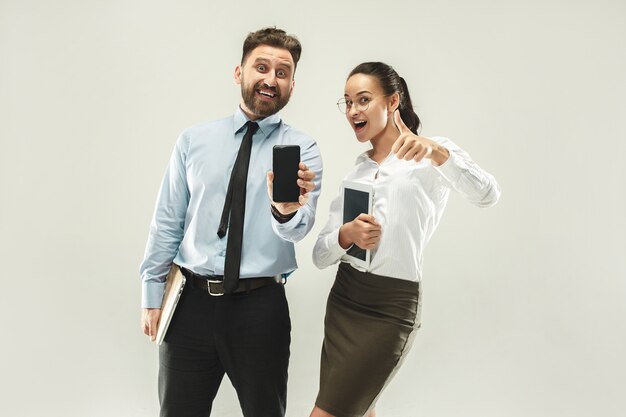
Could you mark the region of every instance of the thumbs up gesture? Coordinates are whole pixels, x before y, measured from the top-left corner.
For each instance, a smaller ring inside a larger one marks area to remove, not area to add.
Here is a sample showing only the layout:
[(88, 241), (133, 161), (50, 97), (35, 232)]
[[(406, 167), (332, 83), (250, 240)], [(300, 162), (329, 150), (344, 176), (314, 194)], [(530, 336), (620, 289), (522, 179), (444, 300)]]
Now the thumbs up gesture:
[(430, 158), (437, 166), (442, 164), (449, 158), (449, 151), (444, 147), (432, 140), (415, 134), (406, 126), (401, 117), (398, 109), (394, 113), (394, 122), (400, 133), (392, 147), (392, 150), (398, 159), (402, 159), (407, 161), (412, 159), (416, 162), (420, 161), (424, 158)]

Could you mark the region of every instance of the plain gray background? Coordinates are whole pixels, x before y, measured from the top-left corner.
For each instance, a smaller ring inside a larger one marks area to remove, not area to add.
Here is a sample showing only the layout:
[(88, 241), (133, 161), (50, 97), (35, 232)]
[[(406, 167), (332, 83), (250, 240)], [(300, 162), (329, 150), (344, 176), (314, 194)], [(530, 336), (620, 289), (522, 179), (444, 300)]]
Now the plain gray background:
[[(626, 411), (626, 279), (626, 189), (625, 183), (626, 5), (623, 1), (363, 1), (286, 2), (0, 0), (0, 250), (3, 272), (0, 294), (0, 414), (7, 416), (156, 416), (157, 350), (140, 331), (140, 282), (138, 274), (157, 190), (178, 133), (192, 124), (232, 114), (241, 97), (232, 77), (246, 33), (273, 24), (297, 35), (304, 46), (292, 101), (282, 113), (285, 120), (316, 138), (324, 157), (325, 173), (316, 226), (296, 248), (300, 267), (287, 286), (293, 324), (288, 416), (307, 416), (316, 395), (324, 304), (336, 268), (319, 271), (311, 264), (311, 250), (341, 180), (365, 145), (359, 145), (336, 105), (349, 70), (361, 61), (380, 60), (392, 64), (408, 82), (416, 109), (424, 123), (423, 134), (449, 136), (498, 179), (504, 194), (494, 209), (478, 210), (453, 193), (445, 217), (425, 253), (423, 325), (405, 365), (379, 401), (380, 416), (521, 416), (622, 416)], [(215, 405), (215, 416), (241, 416), (232, 387), (225, 381)]]

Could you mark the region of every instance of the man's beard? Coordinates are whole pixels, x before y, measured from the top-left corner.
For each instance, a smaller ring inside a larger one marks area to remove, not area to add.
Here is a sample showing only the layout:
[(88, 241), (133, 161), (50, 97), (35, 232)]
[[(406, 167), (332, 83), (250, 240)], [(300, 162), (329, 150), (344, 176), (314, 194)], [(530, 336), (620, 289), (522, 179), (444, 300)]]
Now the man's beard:
[[(274, 87), (266, 87), (263, 82), (258, 83), (254, 86), (247, 85), (242, 76), (241, 90), (243, 101), (247, 108), (256, 115), (262, 118), (275, 114), (283, 108), (288, 102), (290, 98), (289, 94), (283, 96), (282, 92), (278, 86)], [(256, 90), (261, 89), (262, 88), (271, 91), (276, 95), (273, 101), (265, 101), (261, 100), (256, 97)]]

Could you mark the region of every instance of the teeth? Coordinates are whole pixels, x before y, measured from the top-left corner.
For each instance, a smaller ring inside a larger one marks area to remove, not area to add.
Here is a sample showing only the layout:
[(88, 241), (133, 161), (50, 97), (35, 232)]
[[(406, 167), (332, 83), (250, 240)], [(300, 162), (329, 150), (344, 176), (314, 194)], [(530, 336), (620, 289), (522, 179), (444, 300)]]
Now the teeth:
[(271, 94), (271, 93), (260, 90), (259, 93), (268, 97), (273, 97), (271, 98), (275, 97), (275, 94)]
[(364, 125), (367, 122), (363, 121), (356, 121), (354, 122), (355, 126), (359, 127)]

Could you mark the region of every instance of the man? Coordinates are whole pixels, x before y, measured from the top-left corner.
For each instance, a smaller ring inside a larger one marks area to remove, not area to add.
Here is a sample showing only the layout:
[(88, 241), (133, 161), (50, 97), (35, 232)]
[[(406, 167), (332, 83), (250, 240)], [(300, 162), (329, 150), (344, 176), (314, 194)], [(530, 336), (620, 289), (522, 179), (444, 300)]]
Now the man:
[[(160, 348), (159, 393), (162, 417), (206, 416), (210, 414), (212, 403), (225, 372), (235, 388), (245, 417), (272, 417), (285, 415), (287, 376), (291, 325), (283, 284), (285, 277), (297, 268), (293, 243), (303, 238), (313, 226), (316, 204), (320, 191), (322, 163), (318, 148), (313, 139), (284, 123), (276, 113), (287, 104), (294, 88), (294, 75), (302, 48), (297, 39), (276, 28), (267, 28), (249, 34), (244, 43), (242, 61), (235, 69), (235, 82), (241, 85), (242, 99), (233, 116), (188, 128), (178, 139), (159, 193), (141, 271), (143, 286), (143, 332), (154, 340), (158, 323), (166, 276), (172, 263), (180, 266), (187, 281), (164, 341)], [(273, 177), (271, 170), (273, 145), (300, 145), (301, 160), (297, 183), (301, 189), (300, 201), (292, 203), (276, 203), (271, 200)]]

